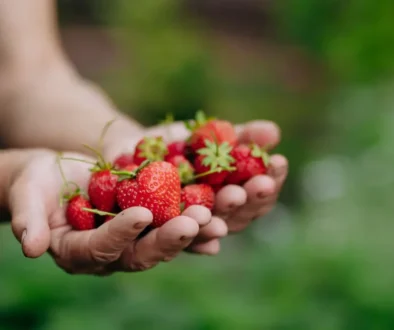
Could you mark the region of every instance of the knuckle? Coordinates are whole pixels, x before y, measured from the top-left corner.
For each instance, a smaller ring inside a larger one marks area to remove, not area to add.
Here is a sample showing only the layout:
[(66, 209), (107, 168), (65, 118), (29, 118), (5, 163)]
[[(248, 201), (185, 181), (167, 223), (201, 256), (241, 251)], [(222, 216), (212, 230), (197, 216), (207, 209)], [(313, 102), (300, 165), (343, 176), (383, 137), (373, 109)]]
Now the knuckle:
[(114, 253), (107, 253), (96, 250), (91, 253), (93, 261), (98, 264), (106, 264), (111, 262), (117, 259), (118, 255)]
[(150, 261), (145, 261), (134, 259), (133, 259), (131, 263), (130, 269), (135, 272), (139, 272), (148, 270), (153, 268), (156, 264), (156, 262)]

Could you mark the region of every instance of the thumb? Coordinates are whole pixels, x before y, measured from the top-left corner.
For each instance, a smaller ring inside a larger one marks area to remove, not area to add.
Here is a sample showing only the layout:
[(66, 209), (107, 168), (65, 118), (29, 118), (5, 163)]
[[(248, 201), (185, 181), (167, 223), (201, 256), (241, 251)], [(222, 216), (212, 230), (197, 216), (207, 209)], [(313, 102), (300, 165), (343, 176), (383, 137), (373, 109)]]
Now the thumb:
[(50, 243), (50, 230), (44, 203), (34, 186), (27, 181), (23, 180), (18, 180), (11, 189), (9, 199), (10, 210), (12, 218), (12, 229), (15, 236), (22, 243), (22, 250), (25, 256), (31, 258), (36, 258), (42, 255), (48, 250)]

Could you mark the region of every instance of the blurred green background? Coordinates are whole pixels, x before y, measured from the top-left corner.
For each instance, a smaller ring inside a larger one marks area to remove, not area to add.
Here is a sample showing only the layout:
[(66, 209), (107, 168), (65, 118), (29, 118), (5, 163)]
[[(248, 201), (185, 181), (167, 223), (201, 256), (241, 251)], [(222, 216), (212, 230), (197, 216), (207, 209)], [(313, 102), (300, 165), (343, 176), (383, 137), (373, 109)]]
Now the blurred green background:
[(250, 329), (289, 330), (394, 330), (394, 202), (394, 154), (392, 144), (394, 140), (394, 26), (392, 22), (394, 4), (393, 0), (292, 0), (279, 2), (260, 0), (210, 0), (78, 1), (59, 1), (59, 13), (64, 44), (69, 55), (83, 75), (101, 84), (119, 107), (147, 125), (154, 124), (170, 111), (179, 119), (189, 118), (197, 109), (238, 122), (260, 118), (276, 121), (282, 128), (283, 140), (277, 151), (289, 156), (290, 174), (279, 203), (273, 212), (241, 234), (224, 239), (221, 255), (213, 258), (186, 255), (146, 273), (134, 274), (119, 274), (106, 278), (66, 275), (47, 256), (34, 261), (25, 259), (8, 225), (0, 229), (0, 329), (70, 330), (96, 329), (246, 330)]

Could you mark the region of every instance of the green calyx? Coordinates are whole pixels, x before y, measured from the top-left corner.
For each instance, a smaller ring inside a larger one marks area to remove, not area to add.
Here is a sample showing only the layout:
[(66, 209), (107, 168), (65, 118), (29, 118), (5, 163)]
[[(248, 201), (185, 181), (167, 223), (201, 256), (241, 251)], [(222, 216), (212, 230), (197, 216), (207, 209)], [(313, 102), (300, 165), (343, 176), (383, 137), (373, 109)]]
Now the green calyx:
[(252, 144), (251, 147), (251, 155), (256, 158), (261, 158), (265, 166), (268, 167), (270, 162), (270, 157), (267, 151), (266, 152), (267, 147), (262, 147), (256, 144)]
[(118, 181), (121, 181), (129, 179), (135, 178), (141, 170), (151, 163), (153, 161), (149, 161), (148, 159), (141, 163), (141, 164), (138, 168), (133, 171), (129, 171), (119, 170), (121, 171), (115, 170), (111, 170), (111, 173), (117, 175), (118, 177)]
[(186, 161), (185, 163), (181, 163), (178, 167), (178, 171), (182, 184), (188, 184), (194, 181), (194, 172), (192, 167)]
[(166, 125), (174, 123), (175, 120), (173, 114), (171, 113), (167, 113), (165, 117), (162, 121), (159, 122), (159, 124), (164, 125)]
[(138, 147), (139, 151), (137, 155), (142, 158), (145, 158), (151, 161), (160, 161), (164, 159), (165, 155), (169, 154), (168, 153), (168, 150), (166, 145), (162, 137), (146, 137), (143, 141)]
[(204, 156), (202, 161), (202, 165), (209, 167), (211, 172), (233, 171), (237, 168), (231, 166), (236, 160), (229, 154), (232, 150), (231, 146), (228, 142), (224, 142), (220, 144), (218, 144), (207, 139), (206, 138), (205, 143), (206, 147), (198, 150), (197, 153), (200, 155)]
[(203, 111), (201, 110), (200, 110), (196, 112), (195, 119), (193, 120), (189, 120), (184, 122), (186, 129), (192, 132), (203, 126), (208, 122), (215, 119), (214, 117), (207, 117)]

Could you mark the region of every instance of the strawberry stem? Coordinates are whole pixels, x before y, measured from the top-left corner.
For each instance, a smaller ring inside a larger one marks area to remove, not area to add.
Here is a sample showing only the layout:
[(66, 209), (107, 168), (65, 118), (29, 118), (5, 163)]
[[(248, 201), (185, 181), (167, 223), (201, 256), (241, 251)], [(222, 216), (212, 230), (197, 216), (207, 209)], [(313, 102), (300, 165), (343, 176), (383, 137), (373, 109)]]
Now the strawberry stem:
[(210, 174), (219, 173), (223, 171), (233, 171), (237, 169), (234, 167), (225, 167), (227, 168), (222, 167), (218, 167), (213, 169), (212, 169), (208, 171), (198, 174), (193, 177), (193, 179), (197, 179), (202, 177), (210, 175)]
[(100, 151), (99, 151), (88, 145), (84, 144), (83, 145), (83, 146), (95, 154), (97, 154), (96, 155), (98, 159), (98, 164), (100, 168), (107, 168), (107, 165)]
[(94, 163), (86, 160), (70, 157), (64, 157), (60, 158), (63, 160), (67, 160), (76, 161), (92, 165), (92, 166), (96, 166), (97, 164), (98, 163)]
[[(62, 153), (58, 153), (56, 159), (57, 165), (58, 163), (59, 170), (62, 180), (63, 183), (60, 191), (59, 200), (59, 204), (61, 208), (64, 204), (64, 201), (67, 200), (71, 199), (72, 197), (77, 195), (81, 193), (81, 191), (77, 183), (70, 181), (67, 180), (63, 169), (61, 165), (61, 160), (65, 158), (62, 158)], [(68, 188), (70, 184), (75, 186), (75, 191), (69, 195), (65, 193), (66, 189)]]
[[(102, 156), (101, 157), (103, 150), (103, 146), (105, 137), (109, 129), (116, 120), (116, 118), (113, 119), (106, 123), (101, 133), (99, 140), (99, 149), (101, 158), (104, 160)], [(104, 162), (105, 164), (105, 161)]]
[(83, 208), (82, 209), (82, 210), (88, 212), (100, 215), (101, 216), (107, 216), (105, 215), (111, 216), (115, 216), (113, 217), (117, 216), (117, 214), (109, 212), (102, 211), (97, 209)]
[(129, 171), (119, 170), (121, 171), (115, 170), (111, 170), (111, 174), (112, 173), (119, 176), (120, 178), (118, 179), (123, 180), (128, 179), (135, 178), (140, 171), (145, 167), (153, 161), (151, 161), (147, 159), (146, 160), (142, 162), (140, 166), (133, 171)]

